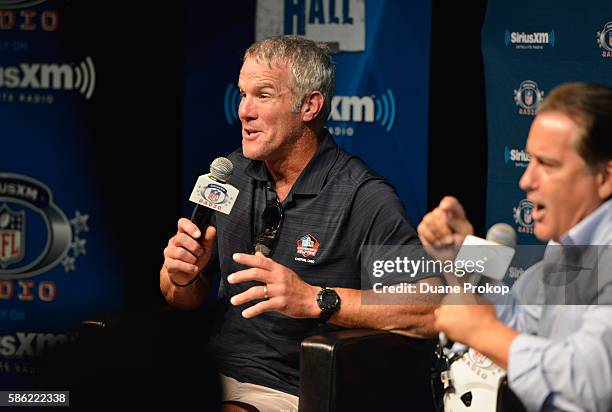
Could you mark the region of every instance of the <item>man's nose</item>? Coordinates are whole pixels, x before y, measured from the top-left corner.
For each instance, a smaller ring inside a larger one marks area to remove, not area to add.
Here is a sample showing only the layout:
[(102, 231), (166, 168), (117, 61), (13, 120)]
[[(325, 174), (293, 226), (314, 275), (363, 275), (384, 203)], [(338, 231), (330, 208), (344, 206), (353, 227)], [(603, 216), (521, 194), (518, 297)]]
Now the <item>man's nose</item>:
[(523, 191), (528, 192), (533, 189), (536, 182), (535, 169), (534, 171), (535, 165), (533, 160), (529, 162), (529, 163), (527, 168), (523, 174), (519, 182), (519, 186)]
[(256, 118), (256, 111), (252, 99), (246, 96), (243, 96), (240, 101), (238, 108), (238, 115), (241, 120), (247, 120)]

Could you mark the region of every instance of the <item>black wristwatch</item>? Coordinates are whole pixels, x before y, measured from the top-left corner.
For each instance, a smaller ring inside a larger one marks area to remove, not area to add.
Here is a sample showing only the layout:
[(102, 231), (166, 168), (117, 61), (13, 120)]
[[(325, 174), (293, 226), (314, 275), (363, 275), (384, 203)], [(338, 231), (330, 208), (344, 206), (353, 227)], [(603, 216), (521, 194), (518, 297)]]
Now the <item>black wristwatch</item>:
[(340, 298), (334, 289), (326, 287), (322, 287), (321, 291), (318, 292), (317, 297), (317, 303), (321, 311), (319, 319), (323, 322), (327, 322), (332, 315), (340, 308)]

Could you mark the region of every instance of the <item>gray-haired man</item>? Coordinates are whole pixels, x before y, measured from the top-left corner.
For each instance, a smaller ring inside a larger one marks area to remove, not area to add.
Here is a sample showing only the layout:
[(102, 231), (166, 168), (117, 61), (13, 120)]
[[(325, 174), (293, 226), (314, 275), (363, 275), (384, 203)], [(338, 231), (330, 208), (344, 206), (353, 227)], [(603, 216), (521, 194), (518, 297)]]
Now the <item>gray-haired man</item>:
[[(400, 329), (417, 336), (432, 336), (433, 307), (429, 305), (387, 306), (361, 305), (360, 261), (363, 245), (391, 245), (418, 244), (418, 239), (393, 188), (367, 168), (363, 162), (339, 149), (323, 126), (330, 110), (335, 81), (335, 68), (324, 46), (298, 36), (282, 36), (263, 40), (254, 44), (246, 51), (238, 82), (242, 98), (238, 111), (242, 126), (242, 148), (229, 155), (235, 167), (231, 182), (241, 191), (231, 215), (220, 215), (203, 236), (188, 219), (179, 220), (177, 234), (169, 241), (160, 278), (161, 288), (167, 301), (177, 307), (194, 308), (203, 302), (210, 280), (202, 274), (215, 250), (222, 275), (219, 296), (223, 309), (210, 346), (218, 362), (225, 389), (225, 410), (296, 410), (299, 379), (299, 344), (304, 337), (341, 327), (361, 327), (383, 329)], [(424, 281), (437, 284), (438, 278), (430, 278)]]

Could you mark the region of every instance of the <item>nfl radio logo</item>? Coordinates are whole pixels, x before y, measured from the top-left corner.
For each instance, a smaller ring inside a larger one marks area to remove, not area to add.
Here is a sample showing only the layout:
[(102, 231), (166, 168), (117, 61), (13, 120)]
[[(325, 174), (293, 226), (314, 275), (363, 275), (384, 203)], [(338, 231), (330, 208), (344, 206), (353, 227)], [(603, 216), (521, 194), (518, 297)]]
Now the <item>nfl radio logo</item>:
[(519, 106), (519, 114), (526, 115), (535, 115), (535, 111), (538, 105), (542, 100), (544, 96), (544, 92), (539, 89), (538, 85), (535, 81), (527, 80), (519, 84), (519, 88), (514, 90), (514, 100), (516, 105)]
[(315, 256), (317, 252), (319, 247), (319, 243), (313, 235), (307, 234), (299, 239), (297, 242), (297, 254), (305, 257), (309, 257)]
[(23, 260), (25, 249), (25, 211), (16, 212), (9, 209), (5, 203), (0, 208), (0, 265), (4, 270), (9, 264)]
[(534, 221), (532, 216), (532, 212), (534, 207), (533, 203), (530, 200), (524, 199), (519, 202), (517, 207), (513, 208), (515, 222), (519, 225), (517, 230), (521, 233), (527, 233), (532, 234), (533, 232)]
[(602, 57), (608, 58), (612, 57), (612, 21), (606, 23), (601, 31), (597, 32), (597, 42), (600, 49), (604, 49), (601, 52)]

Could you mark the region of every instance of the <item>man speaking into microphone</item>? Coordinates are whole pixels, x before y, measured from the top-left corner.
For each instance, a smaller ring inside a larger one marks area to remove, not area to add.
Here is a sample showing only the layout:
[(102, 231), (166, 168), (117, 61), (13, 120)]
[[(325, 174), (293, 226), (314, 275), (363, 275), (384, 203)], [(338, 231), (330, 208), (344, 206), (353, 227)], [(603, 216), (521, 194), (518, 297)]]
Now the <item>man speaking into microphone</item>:
[[(454, 296), (447, 296), (440, 308), (436, 310), (436, 328), (453, 340), (466, 344), (480, 352), (507, 370), (508, 384), (529, 411), (609, 411), (612, 404), (612, 257), (610, 246), (612, 242), (612, 89), (605, 86), (581, 83), (567, 83), (554, 88), (538, 108), (527, 139), (526, 150), (532, 158), (519, 184), (533, 203), (534, 234), (541, 240), (549, 241), (543, 260), (527, 270), (514, 284), (509, 301), (497, 306), (468, 304)], [(423, 244), (442, 250), (447, 245), (459, 245), (474, 231), (457, 199), (446, 196), (437, 208), (425, 216), (418, 229)]]
[[(161, 290), (169, 304), (188, 309), (202, 305), (211, 281), (208, 275), (216, 261), (221, 274), (219, 300), (222, 310), (209, 347), (218, 362), (224, 388), (224, 410), (298, 410), (299, 346), (303, 338), (339, 327), (357, 327), (404, 331), (415, 336), (433, 336), (433, 308), (428, 301), (419, 301), (420, 305), (361, 305), (360, 261), (364, 245), (418, 245), (418, 239), (393, 188), (358, 159), (341, 150), (323, 126), (330, 112), (335, 82), (335, 69), (325, 46), (297, 36), (280, 36), (256, 42), (245, 53), (238, 82), (241, 98), (238, 113), (242, 126), (242, 147), (228, 156), (234, 168), (227, 182), (240, 191), (229, 215), (216, 213), (212, 223), (203, 234), (191, 220), (179, 219), (177, 234), (169, 240), (160, 277)], [(415, 276), (414, 282), (440, 283), (437, 277)]]

